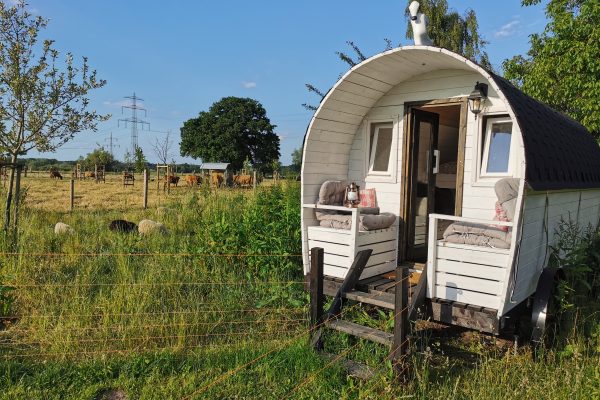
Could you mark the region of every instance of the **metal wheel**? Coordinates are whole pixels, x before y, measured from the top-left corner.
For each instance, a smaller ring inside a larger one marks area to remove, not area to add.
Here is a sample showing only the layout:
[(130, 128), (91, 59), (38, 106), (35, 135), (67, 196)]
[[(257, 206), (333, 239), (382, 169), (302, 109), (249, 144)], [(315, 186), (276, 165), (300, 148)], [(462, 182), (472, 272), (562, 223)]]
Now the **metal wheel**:
[(533, 303), (531, 324), (532, 328), (531, 337), (531, 342), (536, 349), (543, 345), (552, 345), (557, 333), (558, 326), (556, 317), (557, 307), (555, 297), (559, 281), (564, 278), (564, 273), (561, 269), (555, 268), (545, 268), (539, 279)]

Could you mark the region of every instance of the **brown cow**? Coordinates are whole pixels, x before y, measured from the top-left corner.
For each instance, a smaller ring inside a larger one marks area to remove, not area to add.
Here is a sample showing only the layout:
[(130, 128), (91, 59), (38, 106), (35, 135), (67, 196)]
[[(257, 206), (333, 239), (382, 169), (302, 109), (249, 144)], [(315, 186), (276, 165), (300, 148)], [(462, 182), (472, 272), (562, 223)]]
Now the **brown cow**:
[(95, 172), (87, 171), (89, 172), (84, 172), (84, 178), (95, 178)]
[(224, 181), (224, 176), (222, 173), (214, 172), (211, 175), (211, 184), (216, 187), (221, 187)]
[(165, 175), (165, 184), (174, 185), (177, 187), (180, 177), (179, 176), (171, 175)]
[(51, 170), (50, 173), (50, 178), (53, 179), (58, 179), (62, 180), (63, 178), (59, 171), (57, 170)]
[(201, 180), (200, 176), (194, 175), (186, 175), (185, 178), (186, 185), (190, 187), (198, 186), (201, 184)]
[(248, 187), (253, 185), (253, 176), (251, 175), (235, 175), (233, 179), (234, 186), (244, 187)]

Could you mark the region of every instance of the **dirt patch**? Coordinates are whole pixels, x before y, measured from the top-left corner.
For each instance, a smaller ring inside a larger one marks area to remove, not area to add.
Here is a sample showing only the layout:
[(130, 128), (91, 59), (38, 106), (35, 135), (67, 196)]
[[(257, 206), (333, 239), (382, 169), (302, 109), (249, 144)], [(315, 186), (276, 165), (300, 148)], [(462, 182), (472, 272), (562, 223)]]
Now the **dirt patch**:
[(95, 400), (126, 400), (127, 398), (125, 392), (119, 389), (106, 389), (102, 391), (96, 396)]

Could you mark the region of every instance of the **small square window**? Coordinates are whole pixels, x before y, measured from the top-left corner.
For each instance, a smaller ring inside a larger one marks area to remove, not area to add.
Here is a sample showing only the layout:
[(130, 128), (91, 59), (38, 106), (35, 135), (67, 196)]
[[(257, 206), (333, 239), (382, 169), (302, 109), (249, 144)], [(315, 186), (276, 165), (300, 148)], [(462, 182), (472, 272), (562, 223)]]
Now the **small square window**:
[(481, 176), (505, 176), (510, 174), (510, 153), (512, 137), (512, 121), (508, 118), (488, 118), (485, 126), (482, 151)]
[(388, 174), (390, 170), (390, 159), (393, 140), (393, 124), (389, 123), (374, 123), (370, 125), (369, 173), (382, 174)]

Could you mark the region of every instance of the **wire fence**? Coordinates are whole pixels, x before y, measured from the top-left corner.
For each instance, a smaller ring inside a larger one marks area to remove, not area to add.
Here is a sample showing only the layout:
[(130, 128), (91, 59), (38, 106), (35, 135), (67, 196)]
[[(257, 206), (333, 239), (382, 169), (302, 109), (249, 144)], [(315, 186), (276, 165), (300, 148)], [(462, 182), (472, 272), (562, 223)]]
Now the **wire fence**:
[[(7, 290), (11, 309), (0, 316), (0, 360), (16, 362), (44, 362), (48, 360), (81, 360), (102, 357), (136, 355), (147, 352), (167, 352), (193, 354), (197, 351), (216, 347), (245, 345), (252, 347), (267, 345), (267, 350), (199, 386), (185, 398), (196, 398), (233, 375), (265, 361), (301, 340), (305, 341), (317, 329), (323, 328), (324, 321), (315, 326), (309, 326), (308, 306), (304, 289), (305, 281), (300, 279), (279, 279), (275, 276), (253, 279), (242, 273), (237, 274), (240, 279), (232, 279), (233, 273), (224, 273), (220, 281), (213, 275), (207, 280), (195, 273), (172, 280), (171, 276), (152, 275), (152, 282), (141, 272), (127, 270), (119, 275), (104, 279), (100, 273), (83, 278), (76, 274), (69, 275), (38, 273), (34, 267), (30, 276), (5, 274), (2, 283)], [(49, 252), (0, 252), (0, 259), (9, 262), (14, 257), (34, 261), (40, 258), (50, 263), (63, 263), (70, 257), (88, 259), (112, 257), (150, 258), (161, 257), (221, 258), (225, 260), (254, 258), (263, 259), (283, 258), (299, 260), (300, 254), (246, 254), (87, 252), (73, 253)], [(317, 370), (310, 373), (283, 397), (290, 398), (310, 385), (318, 375), (358, 348), (360, 341), (344, 350)], [(342, 318), (358, 309), (360, 303), (344, 307), (338, 318)], [(401, 363), (405, 355), (394, 362)], [(394, 285), (406, 282), (407, 277)], [(388, 357), (396, 352), (394, 347)], [(406, 308), (395, 313), (405, 312)]]

